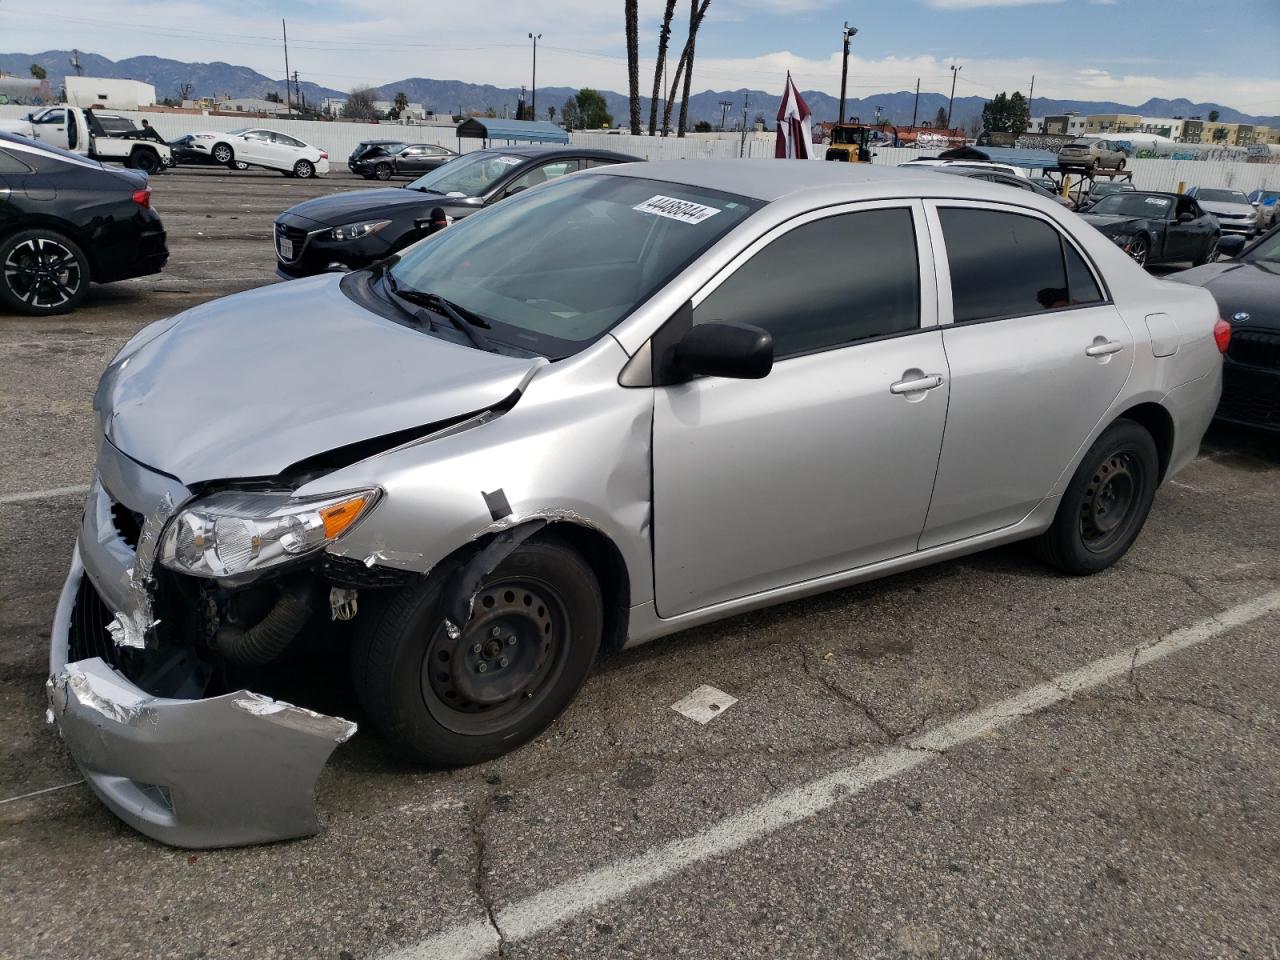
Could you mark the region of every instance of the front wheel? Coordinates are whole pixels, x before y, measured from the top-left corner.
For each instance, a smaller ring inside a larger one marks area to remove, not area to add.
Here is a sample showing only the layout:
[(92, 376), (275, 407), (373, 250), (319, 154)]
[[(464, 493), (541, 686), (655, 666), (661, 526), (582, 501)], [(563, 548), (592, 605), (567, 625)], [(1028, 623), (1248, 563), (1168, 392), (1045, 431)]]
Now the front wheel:
[(1146, 267), (1150, 254), (1150, 242), (1146, 235), (1138, 235), (1133, 238), (1128, 246), (1128, 254), (1139, 266)]
[(434, 766), (462, 766), (485, 761), (511, 750), (540, 733), (568, 706), (582, 685), (600, 647), (603, 627), (603, 607), (599, 586), (579, 554), (553, 540), (525, 542), (482, 581), (474, 599), (470, 622), (454, 636), (445, 621), (444, 576), (437, 574), (424, 583), (400, 589), (359, 624), (352, 652), (356, 695), (382, 733), (411, 759)]
[(1123, 171), (1126, 166), (1126, 160), (1122, 157), (1118, 162), (1116, 169), (1119, 171)]
[(130, 166), (143, 172), (149, 176), (153, 175), (164, 166), (157, 152), (149, 149), (143, 148), (134, 151), (130, 157)]
[(1156, 446), (1149, 432), (1135, 421), (1120, 419), (1106, 430), (1090, 448), (1065, 491), (1052, 526), (1034, 542), (1042, 558), (1067, 574), (1086, 575), (1102, 571), (1120, 559), (1138, 536), (1148, 516), (1158, 482), (1159, 461)]
[(230, 144), (219, 142), (212, 148), (210, 155), (217, 164), (231, 166), (233, 161), (234, 152)]
[(374, 176), (381, 181), (386, 181), (390, 179), (392, 174), (392, 169), (390, 164), (383, 162), (376, 165), (374, 169)]
[(294, 166), (292, 172), (295, 177), (302, 179), (308, 179), (316, 175), (314, 166), (310, 161), (304, 160), (298, 160)]
[(0, 304), (17, 313), (34, 316), (50, 316), (72, 311), (84, 298), (91, 280), (87, 258), (75, 242), (61, 234), (41, 227), (14, 233), (0, 242)]

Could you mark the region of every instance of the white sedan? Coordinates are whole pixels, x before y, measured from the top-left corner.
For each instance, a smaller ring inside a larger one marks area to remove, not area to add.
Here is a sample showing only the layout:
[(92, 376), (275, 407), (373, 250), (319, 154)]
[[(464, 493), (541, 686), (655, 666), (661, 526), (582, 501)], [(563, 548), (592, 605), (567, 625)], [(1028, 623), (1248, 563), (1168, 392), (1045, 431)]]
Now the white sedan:
[(239, 128), (228, 131), (202, 131), (191, 134), (191, 149), (207, 154), (214, 162), (232, 167), (242, 163), (278, 170), (288, 175), (304, 179), (329, 173), (328, 153), (289, 135), (262, 128)]

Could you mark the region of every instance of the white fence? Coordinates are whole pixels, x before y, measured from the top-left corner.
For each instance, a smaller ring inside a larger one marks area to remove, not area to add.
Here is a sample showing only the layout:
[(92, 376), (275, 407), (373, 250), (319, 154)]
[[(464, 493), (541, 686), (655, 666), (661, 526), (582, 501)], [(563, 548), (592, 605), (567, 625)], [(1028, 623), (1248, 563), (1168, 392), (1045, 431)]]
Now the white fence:
[[(457, 139), (452, 127), (289, 120), (263, 120), (245, 117), (111, 111), (138, 120), (146, 116), (161, 135), (171, 140), (196, 130), (226, 130), (256, 124), (293, 135), (328, 152), (332, 161), (341, 163), (360, 140), (401, 137), (417, 142), (435, 143), (465, 152), (483, 147), (482, 141)], [(1135, 158), (1126, 163), (1137, 189), (1173, 191), (1180, 186), (1229, 187), (1249, 192), (1255, 189), (1280, 189), (1280, 164)], [(744, 144), (733, 134), (656, 138), (625, 134), (573, 133), (573, 142), (587, 147), (608, 149), (650, 159), (686, 159), (737, 158), (741, 154), (749, 158), (773, 157), (773, 134), (748, 133)], [(874, 162), (879, 165), (895, 165), (914, 158), (934, 156), (936, 151), (879, 147)], [(14, 105), (0, 105), (0, 118), (18, 119), (34, 108)], [(824, 149), (819, 145), (816, 149), (820, 157)]]

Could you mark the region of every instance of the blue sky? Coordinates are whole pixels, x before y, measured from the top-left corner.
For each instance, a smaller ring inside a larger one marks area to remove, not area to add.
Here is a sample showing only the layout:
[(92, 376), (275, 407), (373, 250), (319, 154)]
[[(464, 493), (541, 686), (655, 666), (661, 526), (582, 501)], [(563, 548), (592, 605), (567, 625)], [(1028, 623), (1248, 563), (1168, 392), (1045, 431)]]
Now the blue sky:
[[(989, 96), (1000, 90), (1024, 89), (1035, 73), (1037, 94), (1061, 98), (1108, 99), (1137, 103), (1153, 96), (1213, 100), (1253, 113), (1280, 115), (1280, 0), (975, 0), (713, 0), (699, 40), (695, 89), (779, 88), (789, 68), (803, 88), (839, 91), (839, 31), (846, 17), (858, 30), (850, 66), (851, 94), (910, 89), (919, 75), (924, 90), (947, 90), (952, 61), (962, 65), (957, 94)], [(5, 51), (77, 46), (118, 59), (139, 54), (241, 63), (277, 78), (283, 71), (278, 41), (280, 16), (289, 18), (291, 65), (307, 78), (338, 89), (416, 76), (510, 85), (529, 81), (529, 31), (540, 32), (539, 85), (594, 86), (626, 90), (621, 0), (328, 0), (257, 3), (246, 0), (48, 0), (37, 7), (0, 0)], [(642, 0), (642, 75), (651, 74), (661, 0)], [(682, 42), (690, 3), (677, 0), (676, 40)]]

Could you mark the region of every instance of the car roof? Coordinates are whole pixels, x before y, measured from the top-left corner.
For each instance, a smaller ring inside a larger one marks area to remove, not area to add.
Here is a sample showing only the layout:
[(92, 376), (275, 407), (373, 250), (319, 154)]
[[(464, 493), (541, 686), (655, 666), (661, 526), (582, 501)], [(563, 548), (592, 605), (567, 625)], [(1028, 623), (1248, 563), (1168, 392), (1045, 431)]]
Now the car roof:
[(587, 172), (637, 177), (732, 193), (768, 202), (805, 191), (828, 190), (849, 195), (850, 199), (857, 199), (859, 194), (867, 197), (940, 196), (971, 196), (977, 199), (1007, 199), (1008, 187), (968, 177), (943, 177), (927, 166), (896, 167), (830, 162), (763, 159), (745, 161), (740, 159), (708, 160), (668, 160), (618, 166)]
[(469, 151), (531, 158), (529, 159), (560, 156), (585, 157), (603, 159), (611, 159), (621, 162), (639, 162), (644, 158), (609, 150), (557, 145), (547, 146), (488, 147), (481, 151)]

